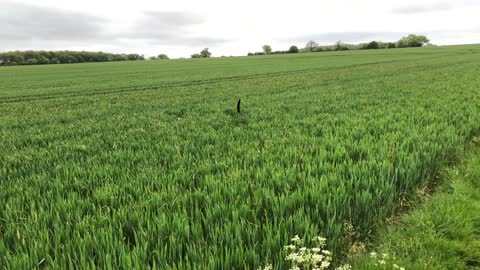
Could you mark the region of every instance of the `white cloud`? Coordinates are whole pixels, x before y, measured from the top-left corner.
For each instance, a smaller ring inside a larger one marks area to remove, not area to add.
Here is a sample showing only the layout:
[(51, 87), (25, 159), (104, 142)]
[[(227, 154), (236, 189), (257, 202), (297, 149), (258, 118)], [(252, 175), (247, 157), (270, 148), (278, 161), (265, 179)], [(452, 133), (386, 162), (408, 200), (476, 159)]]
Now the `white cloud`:
[(434, 3), (423, 4), (419, 4), (407, 5), (395, 8), (392, 10), (394, 13), (405, 14), (424, 13), (440, 11), (447, 11), (453, 9), (455, 6), (447, 2), (432, 2)]

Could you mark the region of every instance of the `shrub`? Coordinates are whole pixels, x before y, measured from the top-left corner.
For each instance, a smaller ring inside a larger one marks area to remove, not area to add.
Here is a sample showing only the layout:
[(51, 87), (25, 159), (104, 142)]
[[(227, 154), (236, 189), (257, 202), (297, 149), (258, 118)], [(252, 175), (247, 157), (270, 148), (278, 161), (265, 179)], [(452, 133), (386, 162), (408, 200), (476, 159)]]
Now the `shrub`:
[(288, 51), (288, 53), (298, 53), (299, 51), (298, 47), (296, 46), (291, 46)]

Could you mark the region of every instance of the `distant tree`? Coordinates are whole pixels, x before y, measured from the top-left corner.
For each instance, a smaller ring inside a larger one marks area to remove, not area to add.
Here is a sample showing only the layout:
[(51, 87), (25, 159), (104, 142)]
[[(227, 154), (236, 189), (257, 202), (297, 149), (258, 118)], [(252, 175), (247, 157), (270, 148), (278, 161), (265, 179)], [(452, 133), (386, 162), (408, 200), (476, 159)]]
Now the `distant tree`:
[(429, 42), (431, 41), (425, 36), (423, 35), (417, 35), (411, 34), (405, 37), (404, 37), (397, 42), (397, 47), (420, 47)]
[(298, 53), (299, 51), (298, 47), (296, 46), (291, 46), (288, 51), (288, 53)]
[(392, 42), (390, 42), (387, 44), (387, 48), (396, 48), (396, 44)]
[(33, 65), (38, 64), (38, 60), (34, 58), (30, 58), (32, 59), (29, 59), (25, 62), (29, 65)]
[(38, 64), (49, 64), (50, 62), (50, 60), (46, 57), (42, 55), (41, 54), (38, 58)]
[(378, 42), (374, 41), (372, 41), (370, 42), (366, 45), (367, 50), (368, 49), (379, 49), (379, 45)]
[(28, 50), (28, 51), (23, 52), (23, 58), (27, 61), (31, 59), (37, 59), (38, 55), (35, 51)]
[(264, 54), (268, 54), (267, 55), (271, 53), (272, 51), (272, 49), (270, 45), (263, 45), (262, 47)]
[(305, 47), (305, 49), (309, 52), (315, 51), (318, 46), (318, 42), (317, 44), (316, 42), (312, 40), (308, 42), (307, 43)]
[(334, 50), (339, 51), (337, 50), (341, 50), (342, 44), (341, 46), (341, 41), (339, 40), (335, 43)]
[(211, 55), (211, 54), (208, 50), (208, 48), (203, 49), (200, 53), (201, 57), (206, 58), (210, 57)]
[(127, 59), (132, 61), (135, 60), (143, 60), (145, 59), (143, 55), (133, 54), (128, 54), (127, 57)]
[(160, 54), (156, 57), (159, 59), (166, 60), (164, 59), (169, 59), (169, 57), (165, 54)]
[(78, 63), (78, 58), (74, 55), (67, 55), (68, 63)]
[(191, 58), (202, 58), (202, 55), (198, 54), (193, 54), (192, 53)]
[(158, 58), (156, 56), (152, 56), (148, 58), (151, 60), (155, 60)]
[(334, 46), (334, 50), (336, 51), (340, 51), (349, 50), (348, 47), (342, 45), (342, 44), (340, 40), (339, 41), (338, 40)]

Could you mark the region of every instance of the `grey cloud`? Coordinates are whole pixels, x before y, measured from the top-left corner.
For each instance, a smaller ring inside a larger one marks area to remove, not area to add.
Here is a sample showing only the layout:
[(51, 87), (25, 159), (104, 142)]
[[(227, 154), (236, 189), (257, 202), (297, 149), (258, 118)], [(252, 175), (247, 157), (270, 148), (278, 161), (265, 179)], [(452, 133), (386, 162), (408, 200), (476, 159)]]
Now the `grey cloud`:
[(227, 40), (221, 38), (217, 38), (199, 35), (189, 30), (190, 27), (200, 25), (206, 22), (205, 18), (194, 13), (180, 12), (164, 12), (157, 11), (153, 12), (145, 12), (143, 17), (139, 20), (131, 30), (123, 34), (122, 37), (129, 39), (133, 38), (138, 39), (145, 39), (147, 42), (157, 44), (167, 44), (176, 43), (201, 46), (206, 45), (226, 42)]
[(47, 48), (51, 46), (57, 47), (79, 47), (87, 45), (107, 45), (141, 41), (150, 44), (157, 44), (199, 46), (207, 46), (225, 42), (226, 40), (192, 32), (188, 28), (205, 23), (207, 19), (194, 13), (176, 12), (164, 12), (154, 11), (144, 12), (139, 19), (131, 29), (119, 29), (115, 32), (105, 32), (106, 26), (110, 22), (101, 17), (67, 10), (9, 2), (0, 2), (0, 24), (1, 28), (0, 35), (0, 49), (4, 48)]
[(412, 14), (429, 12), (438, 11), (450, 10), (454, 8), (450, 3), (446, 2), (437, 2), (439, 3), (423, 4), (419, 4), (404, 6), (392, 9), (392, 12), (398, 14)]
[(150, 26), (171, 27), (180, 27), (205, 23), (206, 19), (198, 14), (182, 12), (168, 12), (152, 11), (144, 12), (145, 17), (143, 22), (149, 24), (154, 23)]
[(74, 41), (85, 40), (90, 40), (98, 38), (102, 35), (102, 30), (101, 25), (105, 21), (101, 18), (75, 12), (42, 7), (23, 4), (6, 2), (8, 3), (0, 3), (0, 24), (3, 28), (0, 32), (0, 38), (5, 41), (14, 40), (70, 40)]

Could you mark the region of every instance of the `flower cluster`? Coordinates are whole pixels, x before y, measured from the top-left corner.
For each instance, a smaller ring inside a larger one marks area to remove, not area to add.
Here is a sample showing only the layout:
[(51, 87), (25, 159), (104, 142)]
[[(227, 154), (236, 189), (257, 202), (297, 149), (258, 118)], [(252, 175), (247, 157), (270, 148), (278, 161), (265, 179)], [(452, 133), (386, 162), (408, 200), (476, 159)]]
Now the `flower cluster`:
[(264, 268), (260, 267), (257, 268), (257, 270), (272, 270), (273, 268), (272, 264), (267, 264)]
[(393, 261), (389, 260), (389, 255), (386, 253), (381, 254), (381, 255), (375, 252), (372, 252), (369, 254), (371, 259), (377, 260), (375, 264), (375, 266), (380, 267), (387, 268), (387, 266), (387, 265), (391, 265), (392, 266), (387, 269), (392, 269), (390, 268), (401, 270), (405, 270), (405, 268), (403, 267), (398, 266), (397, 264), (393, 263)]
[[(308, 247), (304, 246), (304, 241), (296, 234), (291, 240), (291, 244), (284, 246), (284, 250), (289, 254), (284, 259), (290, 263), (290, 270), (329, 270), (332, 265), (332, 252), (331, 252), (325, 248), (327, 239), (322, 237), (317, 236), (312, 239), (313, 247)], [(384, 269), (405, 270), (405, 268), (397, 265), (394, 261), (387, 253), (379, 254), (375, 252), (371, 252), (368, 257), (374, 264), (376, 269)], [(334, 270), (352, 270), (352, 266), (348, 264), (336, 267)], [(256, 270), (272, 270), (273, 268), (270, 263), (263, 268), (260, 267)]]
[(352, 269), (351, 265), (347, 264), (345, 264), (345, 265), (337, 267), (337, 268), (334, 269), (336, 270), (352, 270)]
[(326, 239), (318, 236), (312, 239), (313, 243), (315, 244), (314, 247), (308, 248), (303, 245), (303, 240), (296, 234), (291, 240), (292, 244), (285, 246), (284, 249), (289, 253), (285, 259), (291, 263), (291, 270), (313, 270), (328, 269), (331, 263), (332, 259), (332, 254), (329, 250), (324, 249), (326, 244)]

